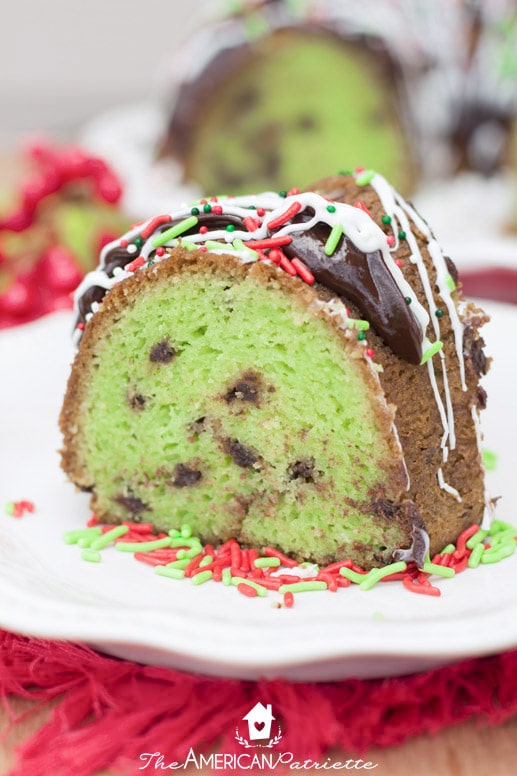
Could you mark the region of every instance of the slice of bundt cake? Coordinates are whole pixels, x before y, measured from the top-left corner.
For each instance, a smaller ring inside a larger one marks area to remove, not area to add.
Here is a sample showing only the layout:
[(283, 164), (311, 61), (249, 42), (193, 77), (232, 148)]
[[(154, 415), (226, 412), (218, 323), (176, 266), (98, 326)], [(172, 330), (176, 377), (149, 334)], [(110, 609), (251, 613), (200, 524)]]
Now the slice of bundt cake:
[(486, 364), (477, 330), (485, 316), (462, 302), (451, 263), (443, 257), (425, 224), (379, 175), (363, 173), (329, 178), (316, 185), (323, 194), (296, 191), (207, 201), (146, 221), (103, 250), (100, 266), (84, 280), (77, 293), (79, 347), (62, 410), (63, 466), (71, 480), (92, 495), (92, 507), (103, 521), (142, 520), (166, 531), (188, 521), (199, 536), (214, 543), (233, 537), (258, 549), (270, 543), (301, 560), (326, 561), (350, 557), (369, 568), (395, 558), (422, 559), (455, 538), (466, 527), (483, 519), (485, 498), (477, 432), (478, 411), (486, 399), (478, 379)]

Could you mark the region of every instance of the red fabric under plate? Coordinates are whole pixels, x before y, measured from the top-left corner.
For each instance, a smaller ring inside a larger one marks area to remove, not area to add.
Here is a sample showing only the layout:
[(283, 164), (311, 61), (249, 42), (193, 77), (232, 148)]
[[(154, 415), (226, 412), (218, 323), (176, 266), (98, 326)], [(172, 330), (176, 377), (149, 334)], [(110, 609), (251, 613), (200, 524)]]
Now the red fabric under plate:
[(259, 701), (271, 705), (282, 726), (283, 737), (274, 752), (292, 752), (297, 759), (319, 758), (332, 747), (340, 747), (354, 757), (370, 747), (395, 745), (416, 734), (437, 732), (441, 728), (474, 717), (494, 725), (517, 713), (517, 650), (496, 656), (468, 660), (423, 674), (376, 680), (352, 680), (322, 684), (294, 684), (283, 680), (252, 682), (216, 679), (122, 661), (96, 653), (85, 646), (27, 638), (0, 631), (0, 692), (7, 709), (10, 695), (32, 698), (43, 703), (60, 698), (47, 723), (18, 749), (19, 761), (10, 776), (88, 776), (103, 768), (114, 767), (126, 773), (137, 773), (142, 752), (163, 752), (165, 763), (185, 758), (191, 746), (201, 753), (212, 746), (219, 752), (243, 752), (235, 737), (236, 723)]

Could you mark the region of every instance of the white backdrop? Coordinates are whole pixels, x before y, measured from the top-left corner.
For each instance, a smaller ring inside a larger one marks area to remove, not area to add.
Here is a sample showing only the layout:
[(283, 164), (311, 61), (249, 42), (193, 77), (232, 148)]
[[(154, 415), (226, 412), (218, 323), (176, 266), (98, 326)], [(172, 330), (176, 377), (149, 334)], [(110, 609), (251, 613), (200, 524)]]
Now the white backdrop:
[(198, 20), (202, 12), (216, 10), (220, 5), (219, 0), (0, 0), (0, 142), (11, 142), (24, 133), (40, 129), (49, 129), (67, 133), (98, 112), (145, 96), (156, 88), (156, 77), (160, 64)]

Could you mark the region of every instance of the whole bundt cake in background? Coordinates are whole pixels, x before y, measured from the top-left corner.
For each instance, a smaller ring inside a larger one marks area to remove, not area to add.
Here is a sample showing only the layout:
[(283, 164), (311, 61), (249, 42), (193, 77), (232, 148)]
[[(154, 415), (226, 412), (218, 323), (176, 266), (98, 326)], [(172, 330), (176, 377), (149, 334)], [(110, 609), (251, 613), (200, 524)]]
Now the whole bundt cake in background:
[[(422, 76), (434, 63), (437, 54), (431, 55), (437, 16), (444, 20), (444, 8), (428, 10), (406, 2), (293, 2), (273, 0), (232, 4), (226, 15), (199, 28), (172, 58), (165, 96), (170, 113), (166, 135), (161, 144), (161, 155), (174, 158), (182, 168), (185, 182), (195, 182), (204, 191), (248, 192), (296, 184), (306, 185), (322, 171), (358, 165), (366, 160), (405, 192), (413, 189), (421, 171), (423, 131), (432, 133), (440, 112), (434, 103), (439, 84), (434, 84), (422, 128), (415, 122), (415, 105), (422, 97)], [(443, 23), (440, 43), (452, 33)]]
[(232, 537), (258, 548), (271, 543), (298, 559), (322, 561), (350, 557), (369, 568), (397, 558), (423, 558), (456, 538), (464, 528), (482, 521), (486, 506), (477, 419), (486, 397), (478, 378), (487, 368), (478, 328), (485, 320), (484, 313), (462, 300), (453, 264), (443, 256), (425, 223), (379, 174), (365, 171), (326, 179), (313, 186), (320, 193), (292, 191), (233, 198), (211, 198), (140, 224), (103, 250), (99, 267), (87, 276), (76, 293), (78, 349), (60, 419), (64, 440), (61, 464), (76, 486), (92, 493), (91, 506), (104, 521), (143, 520), (165, 531), (187, 521), (201, 538), (215, 543)]

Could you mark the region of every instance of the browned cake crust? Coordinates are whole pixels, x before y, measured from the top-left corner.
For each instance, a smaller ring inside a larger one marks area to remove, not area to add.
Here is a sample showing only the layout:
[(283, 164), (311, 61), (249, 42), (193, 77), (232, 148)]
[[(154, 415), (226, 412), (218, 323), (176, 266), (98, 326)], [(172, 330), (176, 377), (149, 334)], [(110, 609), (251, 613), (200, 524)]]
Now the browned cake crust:
[[(455, 416), (456, 448), (450, 451), (448, 461), (443, 465), (440, 441), (442, 425), (425, 366), (415, 366), (397, 358), (373, 331), (368, 334), (374, 345), (377, 360), (384, 369), (379, 375), (388, 404), (397, 407), (395, 420), (411, 482), (409, 497), (418, 503), (420, 512), (431, 538), (431, 555), (456, 539), (461, 531), (473, 524), (482, 522), (485, 504), (484, 471), (471, 409), (482, 410), (486, 405), (486, 393), (478, 382), (490, 364), (483, 351), (484, 342), (478, 329), (490, 319), (484, 312), (471, 303), (465, 306), (462, 318), (465, 333), (463, 337), (467, 391), (462, 390), (459, 367), (450, 317), (436, 291), (437, 273), (429, 252), (427, 239), (413, 222), (412, 228), (432, 283), (436, 308), (444, 311), (440, 321), (446, 359), (451, 366), (447, 374)], [(376, 223), (382, 226), (383, 206), (375, 190), (370, 186), (358, 186), (352, 176), (331, 176), (314, 183), (309, 188), (332, 199), (350, 204), (361, 202), (367, 207)], [(410, 260), (411, 252), (408, 242), (401, 241), (396, 257), (403, 262), (405, 276), (416, 290), (419, 298), (423, 298), (425, 293), (417, 268)], [(436, 488), (436, 471), (442, 467), (445, 481), (463, 495), (460, 503), (443, 489)], [(457, 305), (463, 302), (461, 284), (457, 282), (453, 297)], [(452, 260), (446, 259), (452, 278), (458, 281), (458, 274)], [(439, 388), (443, 393), (443, 376), (437, 368), (436, 377)], [(389, 225), (385, 229), (389, 235)]]

